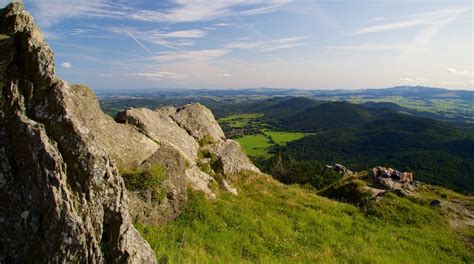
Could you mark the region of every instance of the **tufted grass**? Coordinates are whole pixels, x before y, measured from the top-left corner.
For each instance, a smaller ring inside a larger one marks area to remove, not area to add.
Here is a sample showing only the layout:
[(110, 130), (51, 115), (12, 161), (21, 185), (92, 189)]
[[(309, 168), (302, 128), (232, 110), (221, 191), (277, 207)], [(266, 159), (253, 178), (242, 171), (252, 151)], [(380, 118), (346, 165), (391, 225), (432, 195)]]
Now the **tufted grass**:
[(474, 254), (468, 250), (458, 235), (448, 226), (439, 209), (431, 208), (427, 205), (390, 195), (383, 201), (363, 210), (348, 204), (336, 202), (316, 195), (312, 192), (296, 186), (285, 186), (267, 178), (248, 174), (243, 176), (233, 185), (239, 188), (239, 196), (222, 195), (215, 200), (208, 200), (198, 193), (190, 193), (190, 201), (183, 214), (173, 222), (163, 227), (150, 227), (138, 225), (139, 230), (151, 245), (161, 263), (348, 263), (473, 263)]

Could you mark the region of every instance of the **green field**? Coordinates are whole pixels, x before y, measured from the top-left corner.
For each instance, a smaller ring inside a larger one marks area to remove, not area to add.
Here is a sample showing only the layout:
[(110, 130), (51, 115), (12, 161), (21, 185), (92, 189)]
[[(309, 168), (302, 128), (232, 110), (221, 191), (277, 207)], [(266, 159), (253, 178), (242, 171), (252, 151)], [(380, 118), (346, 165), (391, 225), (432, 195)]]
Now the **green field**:
[(269, 138), (268, 138), (264, 135), (258, 134), (260, 135), (249, 135), (239, 138), (235, 139), (240, 144), (244, 151), (247, 155), (252, 156), (264, 157), (266, 158), (271, 156), (268, 152), (269, 148), (273, 145), (270, 142)]
[(270, 138), (277, 144), (283, 146), (284, 146), (289, 142), (303, 138), (306, 134), (305, 133), (295, 132), (286, 132), (268, 131), (264, 131), (264, 134)]
[(224, 118), (220, 118), (219, 121), (220, 123), (224, 123), (228, 124), (231, 128), (242, 128), (246, 126), (250, 121), (264, 116), (262, 113), (246, 113), (242, 114), (235, 114)]
[(312, 192), (296, 186), (286, 186), (264, 177), (258, 177), (247, 175), (237, 175), (232, 183), (239, 189), (239, 195), (235, 196), (225, 193), (220, 194), (218, 199), (212, 200), (205, 199), (202, 195), (190, 194), (190, 201), (182, 214), (174, 221), (162, 227), (137, 226), (139, 230), (155, 251), (159, 263), (474, 263), (474, 252), (467, 248), (459, 234), (451, 229), (444, 216), (444, 211), (440, 208), (429, 207), (429, 203), (400, 198), (392, 194), (380, 201), (368, 206), (366, 213), (354, 206), (330, 200), (316, 195)]
[(281, 146), (285, 146), (289, 142), (303, 138), (303, 137), (308, 134), (296, 132), (289, 132), (267, 131), (263, 131), (264, 135), (260, 134), (256, 135), (247, 135), (240, 138), (235, 139), (241, 146), (246, 154), (250, 156), (259, 157), (269, 158), (271, 155), (267, 152), (275, 143)]

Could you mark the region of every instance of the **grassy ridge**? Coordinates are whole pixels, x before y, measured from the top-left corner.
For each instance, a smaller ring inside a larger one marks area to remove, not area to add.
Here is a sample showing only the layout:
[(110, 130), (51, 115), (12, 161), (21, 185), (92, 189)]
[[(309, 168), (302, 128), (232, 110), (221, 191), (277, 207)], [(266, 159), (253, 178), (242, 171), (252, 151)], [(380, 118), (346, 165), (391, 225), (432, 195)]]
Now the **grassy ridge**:
[(173, 222), (163, 227), (137, 226), (140, 231), (156, 252), (159, 261), (165, 263), (337, 263), (344, 262), (367, 263), (471, 263), (474, 259), (474, 255), (463, 243), (455, 232), (451, 230), (442, 215), (441, 209), (431, 208), (425, 204), (390, 196), (381, 202), (367, 208), (364, 213), (354, 206), (329, 200), (296, 186), (286, 186), (264, 177), (250, 175), (241, 176), (240, 183), (233, 183), (239, 188), (239, 196), (224, 194), (215, 200), (207, 200), (198, 194), (191, 194), (190, 202), (181, 216)]

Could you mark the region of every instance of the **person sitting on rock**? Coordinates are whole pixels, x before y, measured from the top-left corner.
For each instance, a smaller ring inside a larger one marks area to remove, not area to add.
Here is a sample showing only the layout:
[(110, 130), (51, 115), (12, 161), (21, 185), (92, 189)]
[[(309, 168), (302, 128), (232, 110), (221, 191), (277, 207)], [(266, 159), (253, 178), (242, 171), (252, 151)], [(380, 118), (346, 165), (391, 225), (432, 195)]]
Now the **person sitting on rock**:
[(413, 182), (413, 173), (409, 172), (403, 172), (401, 179), (401, 182), (405, 183), (409, 183)]

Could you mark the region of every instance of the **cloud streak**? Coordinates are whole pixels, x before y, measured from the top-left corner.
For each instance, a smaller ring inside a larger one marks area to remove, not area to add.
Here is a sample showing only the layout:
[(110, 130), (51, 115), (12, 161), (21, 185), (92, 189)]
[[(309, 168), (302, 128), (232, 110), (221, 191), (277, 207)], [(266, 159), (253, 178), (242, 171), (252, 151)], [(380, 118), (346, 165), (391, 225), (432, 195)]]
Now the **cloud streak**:
[(255, 41), (249, 40), (243, 41), (239, 41), (228, 43), (225, 47), (229, 49), (257, 50), (259, 51), (266, 52), (296, 47), (305, 45), (308, 43), (304, 42), (309, 38), (305, 37), (289, 37), (287, 38), (272, 39), (267, 41)]
[(470, 72), (466, 70), (460, 71), (457, 70), (453, 68), (447, 68), (448, 72), (449, 72), (455, 75), (474, 75), (474, 72)]
[(177, 23), (190, 22), (209, 21), (222, 18), (236, 16), (250, 16), (263, 14), (273, 12), (285, 5), (292, 2), (292, 0), (229, 0), (207, 1), (177, 0), (172, 1), (172, 8), (165, 10), (155, 10), (131, 8), (127, 3), (117, 3), (110, 0), (31, 0), (30, 2), (34, 9), (34, 15), (41, 23), (44, 27), (48, 27), (65, 19), (81, 17), (109, 18), (122, 20), (124, 19), (151, 22)]
[(402, 29), (411, 28), (424, 25), (430, 25), (437, 24), (447, 19), (451, 19), (465, 13), (469, 12), (472, 9), (466, 8), (454, 8), (452, 9), (442, 10), (431, 12), (421, 13), (409, 16), (402, 20), (396, 22), (390, 23), (386, 23), (374, 25), (362, 28), (354, 32), (353, 35), (367, 34), (372, 33), (377, 33), (398, 30)]

